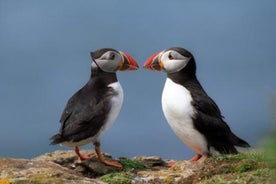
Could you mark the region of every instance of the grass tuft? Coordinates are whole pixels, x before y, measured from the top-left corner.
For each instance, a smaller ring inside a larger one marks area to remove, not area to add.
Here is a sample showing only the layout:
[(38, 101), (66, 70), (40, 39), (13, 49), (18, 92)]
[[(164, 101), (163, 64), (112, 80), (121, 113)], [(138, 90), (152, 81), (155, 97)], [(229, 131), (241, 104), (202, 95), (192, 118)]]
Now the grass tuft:
[(133, 176), (127, 173), (123, 172), (120, 173), (116, 172), (117, 173), (113, 173), (107, 174), (105, 175), (100, 177), (100, 181), (101, 180), (109, 184), (131, 184), (131, 176)]
[(100, 177), (100, 181), (101, 180), (109, 184), (131, 184), (131, 179), (133, 175), (133, 173), (139, 170), (146, 168), (146, 166), (142, 163), (141, 162), (132, 160), (127, 158), (122, 157), (118, 160), (122, 163), (123, 167), (123, 171), (119, 172), (110, 173)]
[(133, 171), (146, 168), (146, 166), (142, 163), (138, 161), (132, 160), (127, 158), (122, 157), (118, 159), (120, 160), (119, 161), (122, 163), (123, 167), (123, 170), (126, 171)]

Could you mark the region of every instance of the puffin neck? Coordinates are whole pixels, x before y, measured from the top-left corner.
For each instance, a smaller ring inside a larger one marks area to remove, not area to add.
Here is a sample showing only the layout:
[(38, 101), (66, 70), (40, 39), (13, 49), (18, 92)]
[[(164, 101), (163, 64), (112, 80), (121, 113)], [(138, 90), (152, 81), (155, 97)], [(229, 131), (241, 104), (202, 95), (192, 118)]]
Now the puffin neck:
[(173, 73), (167, 74), (167, 77), (171, 79), (174, 82), (183, 86), (184, 86), (189, 89), (192, 88), (201, 88), (201, 86), (195, 74), (189, 73), (184, 72), (186, 71), (181, 70), (181, 71)]
[(182, 83), (184, 81), (188, 81), (196, 78), (195, 74), (189, 73), (188, 73), (183, 69), (177, 72), (172, 73), (168, 73), (167, 76), (169, 78), (175, 82), (178, 83)]
[(179, 71), (174, 73), (168, 73), (167, 76), (169, 78), (175, 82), (176, 83), (184, 85), (189, 83), (192, 82), (198, 83), (198, 81), (196, 75), (196, 65), (193, 57), (189, 62), (186, 67), (185, 67)]
[(91, 74), (90, 79), (101, 78), (105, 78), (105, 80), (106, 80), (110, 83), (115, 82), (117, 81), (117, 77), (115, 72), (105, 72), (97, 67), (98, 68), (92, 68), (91, 70)]

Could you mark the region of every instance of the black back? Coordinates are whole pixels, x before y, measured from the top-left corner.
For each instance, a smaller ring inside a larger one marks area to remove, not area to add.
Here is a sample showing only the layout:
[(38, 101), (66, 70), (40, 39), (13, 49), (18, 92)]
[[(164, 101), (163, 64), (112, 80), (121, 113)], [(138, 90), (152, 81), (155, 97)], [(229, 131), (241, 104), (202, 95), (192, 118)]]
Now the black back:
[(195, 128), (206, 137), (208, 144), (208, 150), (211, 146), (221, 153), (238, 153), (234, 145), (244, 147), (249, 147), (249, 144), (235, 135), (225, 121), (224, 121), (219, 108), (215, 102), (209, 97), (197, 79), (196, 74), (196, 67), (195, 60), (191, 54), (191, 59), (184, 69), (178, 72), (169, 74), (166, 76), (173, 81), (183, 86), (190, 91), (193, 100), (192, 104), (197, 111), (195, 116), (193, 119), (193, 123)]
[(104, 124), (107, 116), (110, 109), (110, 105), (109, 101), (112, 96), (116, 95), (114, 90), (110, 87), (108, 87), (109, 84), (117, 81), (116, 73), (110, 73), (104, 72), (100, 70), (92, 72), (90, 80), (86, 84), (85, 86), (78, 91), (69, 99), (61, 117), (60, 122), (61, 124), (60, 133), (52, 137), (52, 144), (56, 144), (61, 143), (67, 141), (77, 142), (90, 137), (96, 135)]

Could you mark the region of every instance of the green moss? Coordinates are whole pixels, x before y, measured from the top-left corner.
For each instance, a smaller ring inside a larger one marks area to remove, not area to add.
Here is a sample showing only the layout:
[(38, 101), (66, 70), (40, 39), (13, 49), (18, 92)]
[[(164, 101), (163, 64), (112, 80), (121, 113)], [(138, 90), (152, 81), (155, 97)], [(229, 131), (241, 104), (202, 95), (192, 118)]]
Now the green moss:
[(210, 171), (208, 175), (205, 175), (204, 179), (200, 181), (200, 183), (207, 184), (215, 183), (216, 184), (229, 184), (252, 183), (273, 183), (273, 181), (276, 181), (275, 179), (276, 174), (276, 170), (270, 167), (264, 160), (264, 155), (259, 153), (241, 153), (234, 155), (220, 155), (211, 159), (210, 164), (214, 164), (214, 169)]
[(276, 131), (272, 133), (271, 133), (264, 144), (265, 154), (265, 159), (272, 167), (276, 168)]
[(252, 170), (253, 167), (255, 167), (250, 164), (244, 163), (245, 164), (240, 164), (242, 165), (238, 166), (238, 168), (237, 168), (240, 173), (245, 172)]
[(118, 159), (121, 162), (123, 166), (123, 171), (121, 172), (116, 172), (108, 174), (105, 175), (100, 177), (100, 181), (101, 180), (109, 184), (129, 184), (131, 183), (131, 179), (133, 175), (133, 173), (139, 170), (146, 168), (144, 164), (140, 162), (132, 160), (127, 158), (122, 157)]
[(271, 109), (272, 109), (271, 113), (272, 115), (271, 120), (272, 124), (271, 125), (271, 130), (273, 130), (269, 133), (264, 141), (263, 148), (264, 146), (265, 154), (265, 158), (268, 163), (274, 168), (276, 168), (276, 98), (272, 98), (271, 101), (273, 102), (271, 103), (272, 107)]
[(175, 183), (174, 176), (170, 175), (172, 176), (168, 176), (165, 181), (166, 184), (174, 184)]
[(246, 184), (248, 183), (257, 184), (261, 183), (266, 184), (271, 184), (275, 182), (276, 181), (275, 174), (276, 174), (275, 171), (274, 171), (270, 169), (257, 169), (257, 170), (249, 172), (239, 173), (234, 173), (226, 175), (227, 174), (219, 175), (215, 175), (211, 177), (200, 182), (202, 184)]
[(31, 184), (50, 184), (48, 183), (60, 184), (64, 183), (62, 179), (61, 178), (57, 178), (52, 176), (50, 176), (43, 174), (35, 174), (30, 177), (28, 182)]
[(122, 173), (113, 173), (107, 174), (101, 177), (100, 176), (100, 180), (101, 180), (109, 184), (131, 184), (131, 179), (132, 175), (128, 173), (124, 172), (120, 172)]
[(252, 160), (257, 162), (264, 161), (264, 155), (257, 153), (238, 153), (240, 154), (226, 155), (219, 155), (212, 158), (213, 160), (220, 161), (225, 161), (234, 162), (244, 160)]
[(123, 167), (123, 170), (126, 171), (132, 171), (146, 168), (146, 166), (142, 163), (141, 162), (132, 160), (127, 158), (122, 157), (118, 159), (120, 160), (119, 161), (122, 163)]

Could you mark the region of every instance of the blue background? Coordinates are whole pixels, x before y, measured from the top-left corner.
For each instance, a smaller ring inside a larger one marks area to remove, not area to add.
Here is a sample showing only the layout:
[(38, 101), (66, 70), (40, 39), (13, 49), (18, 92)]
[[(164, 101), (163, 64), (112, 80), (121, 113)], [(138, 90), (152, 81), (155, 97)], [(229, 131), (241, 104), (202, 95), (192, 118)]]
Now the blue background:
[[(157, 155), (167, 158), (187, 159), (194, 154), (174, 134), (164, 118), (161, 107), (161, 95), (166, 76), (164, 73), (154, 73), (141, 68), (147, 57), (168, 47), (179, 46), (186, 48), (194, 54), (197, 64), (197, 76), (207, 92), (218, 104), (226, 120), (234, 132), (254, 146), (258, 146), (263, 137), (273, 128), (271, 122), (272, 112), (271, 108), (276, 96), (276, 1), (270, 0), (235, 0), (229, 1), (223, 0), (199, 1), (173, 0), (169, 1), (161, 0), (142, 1), (126, 0), (84, 0), (80, 1), (68, 0), (0, 0), (0, 156), (28, 158), (59, 149), (71, 149), (66, 147), (49, 146), (49, 137), (58, 132), (60, 116), (67, 101), (73, 93), (83, 86), (89, 78), (91, 61), (89, 52), (104, 47), (111, 47), (125, 52), (133, 56), (141, 67), (137, 72), (119, 72), (118, 77), (124, 89), (125, 97), (124, 105), (118, 118), (111, 129), (106, 133), (102, 141), (102, 151), (110, 153), (114, 156)], [(91, 149), (93, 145), (87, 145), (81, 149)]]

